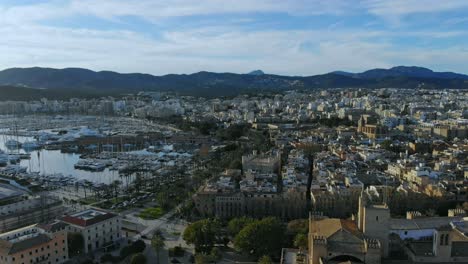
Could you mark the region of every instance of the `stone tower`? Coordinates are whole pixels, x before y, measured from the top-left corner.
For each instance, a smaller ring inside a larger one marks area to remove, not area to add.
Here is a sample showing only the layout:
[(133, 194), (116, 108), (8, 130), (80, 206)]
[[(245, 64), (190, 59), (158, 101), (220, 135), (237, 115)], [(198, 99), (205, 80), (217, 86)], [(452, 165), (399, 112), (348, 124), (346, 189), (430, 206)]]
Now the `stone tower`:
[(388, 257), (389, 251), (389, 240), (390, 218), (390, 212), (388, 206), (385, 204), (373, 204), (369, 197), (367, 193), (363, 191), (359, 199), (358, 222), (358, 227), (363, 234), (368, 238), (373, 239), (378, 239), (380, 243), (381, 248), (383, 257)]

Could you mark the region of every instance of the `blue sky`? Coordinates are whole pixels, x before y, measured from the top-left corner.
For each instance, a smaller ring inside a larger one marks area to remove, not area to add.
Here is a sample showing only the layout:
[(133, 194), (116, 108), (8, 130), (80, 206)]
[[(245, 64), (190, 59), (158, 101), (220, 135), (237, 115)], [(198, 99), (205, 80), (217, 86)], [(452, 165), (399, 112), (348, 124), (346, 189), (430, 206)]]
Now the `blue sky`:
[(123, 72), (142, 72), (160, 75), (170, 73), (191, 73), (200, 71), (231, 72), (242, 73), (257, 69), (270, 73), (292, 75), (314, 75), (336, 70), (361, 71), (373, 68), (384, 68), (400, 65), (414, 65), (428, 67), (435, 70), (468, 73), (468, 0), (364, 0), (158, 0), (0, 0), (0, 68), (41, 66), (58, 68), (75, 67)]

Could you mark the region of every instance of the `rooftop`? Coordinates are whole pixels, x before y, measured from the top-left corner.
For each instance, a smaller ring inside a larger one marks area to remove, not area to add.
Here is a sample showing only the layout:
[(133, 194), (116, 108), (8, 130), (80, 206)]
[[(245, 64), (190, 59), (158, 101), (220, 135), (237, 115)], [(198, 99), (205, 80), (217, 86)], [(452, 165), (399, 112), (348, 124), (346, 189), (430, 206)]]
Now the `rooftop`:
[(70, 215), (64, 216), (62, 219), (64, 222), (76, 225), (83, 226), (83, 227), (92, 225), (112, 218), (118, 216), (116, 215), (108, 212), (95, 209), (89, 209), (84, 211), (83, 211)]
[(12, 188), (5, 184), (0, 184), (0, 201), (5, 199), (9, 199), (15, 197), (23, 195), (23, 192), (17, 190)]
[(423, 218), (407, 219), (398, 219), (392, 218), (390, 221), (390, 230), (408, 230), (429, 229), (435, 229), (440, 227), (449, 225), (452, 222), (457, 222), (461, 221), (464, 217), (421, 217)]
[(49, 236), (43, 232), (43, 231), (35, 225), (31, 225), (18, 229), (8, 232), (4, 233), (0, 235), (0, 251), (7, 254), (12, 254), (26, 250), (32, 247), (40, 245), (48, 242), (51, 240)]

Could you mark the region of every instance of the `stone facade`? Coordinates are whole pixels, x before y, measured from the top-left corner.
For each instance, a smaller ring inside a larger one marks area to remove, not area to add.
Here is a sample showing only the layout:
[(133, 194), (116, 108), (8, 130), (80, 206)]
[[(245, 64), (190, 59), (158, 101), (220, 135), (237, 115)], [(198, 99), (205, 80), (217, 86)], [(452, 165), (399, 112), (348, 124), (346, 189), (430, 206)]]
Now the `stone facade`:
[(90, 209), (71, 215), (64, 216), (61, 220), (69, 225), (67, 231), (79, 233), (83, 236), (85, 245), (84, 246), (85, 253), (87, 253), (112, 244), (121, 238), (121, 216), (101, 210)]
[(67, 226), (66, 224), (59, 222), (54, 222), (54, 223), (42, 225), (33, 225), (14, 230), (0, 235), (0, 263), (9, 264), (18, 264), (41, 263), (59, 264), (68, 261)]

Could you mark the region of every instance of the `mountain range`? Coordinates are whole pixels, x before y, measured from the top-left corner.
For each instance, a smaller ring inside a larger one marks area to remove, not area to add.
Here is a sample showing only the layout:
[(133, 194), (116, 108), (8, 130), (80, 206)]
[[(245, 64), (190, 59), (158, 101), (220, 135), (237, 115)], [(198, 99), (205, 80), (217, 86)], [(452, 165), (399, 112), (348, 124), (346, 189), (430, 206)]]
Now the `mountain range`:
[[(173, 91), (182, 94), (209, 96), (235, 95), (239, 93), (254, 91), (329, 88), (360, 87), (365, 88), (381, 88), (386, 87), (401, 88), (468, 89), (468, 75), (450, 72), (435, 72), (427, 68), (399, 66), (388, 69), (374, 69), (359, 73), (354, 73), (338, 71), (320, 75), (306, 76), (287, 76), (267, 74), (260, 70), (256, 70), (246, 74), (203, 72), (188, 74), (171, 74), (160, 76), (137, 73), (124, 74), (110, 71), (101, 71), (97, 72), (80, 68), (71, 68), (59, 69), (35, 67), (31, 68), (12, 68), (0, 71), (0, 95), (3, 99), (8, 98), (7, 89), (10, 94), (14, 91), (13, 87), (22, 87), (21, 92), (26, 93), (30, 90), (34, 89), (33, 93), (47, 96), (48, 93), (56, 95), (85, 96), (108, 95), (141, 91)], [(41, 89), (40, 93), (36, 89)]]
[(355, 78), (366, 79), (377, 79), (389, 77), (408, 77), (425, 78), (448, 79), (457, 79), (468, 80), (468, 75), (450, 72), (435, 72), (429, 69), (421, 67), (411, 66), (399, 66), (388, 69), (374, 69), (362, 72), (363, 73), (352, 73), (341, 71), (337, 71), (333, 72), (333, 73)]

